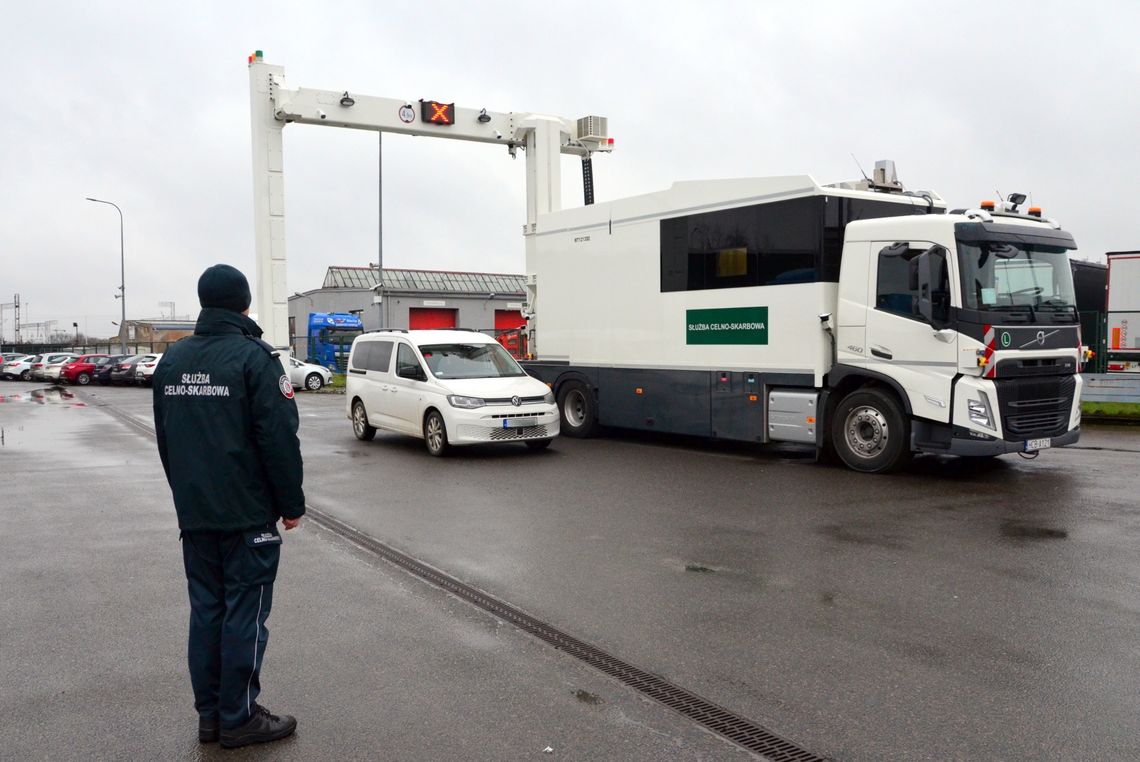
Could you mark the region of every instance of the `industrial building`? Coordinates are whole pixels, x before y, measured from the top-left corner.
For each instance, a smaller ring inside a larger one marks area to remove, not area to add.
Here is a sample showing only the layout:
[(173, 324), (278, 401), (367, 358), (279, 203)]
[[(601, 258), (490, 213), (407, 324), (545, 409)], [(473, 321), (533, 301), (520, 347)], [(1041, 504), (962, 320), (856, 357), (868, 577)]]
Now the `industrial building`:
[(525, 277), (520, 274), (462, 272), (384, 268), (382, 281), (378, 268), (372, 267), (330, 266), (321, 288), (291, 295), (288, 300), (289, 332), (294, 355), (301, 358), (308, 357), (306, 330), (309, 313), (350, 313), (360, 315), (365, 331), (383, 328), (423, 329), (428, 328), (467, 328), (493, 333), (518, 329), (526, 324), (521, 312), (525, 296)]

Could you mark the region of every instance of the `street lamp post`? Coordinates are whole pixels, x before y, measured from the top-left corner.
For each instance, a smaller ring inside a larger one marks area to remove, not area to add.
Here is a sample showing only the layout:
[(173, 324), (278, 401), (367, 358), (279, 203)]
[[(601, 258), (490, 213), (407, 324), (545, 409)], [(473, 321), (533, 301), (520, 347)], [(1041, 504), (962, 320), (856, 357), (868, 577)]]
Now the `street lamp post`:
[(106, 204), (112, 206), (118, 211), (120, 218), (120, 243), (121, 265), (121, 277), (120, 292), (121, 308), (120, 339), (120, 352), (125, 355), (126, 351), (125, 288), (125, 262), (124, 249), (123, 216), (121, 209), (113, 202), (87, 197), (86, 200), (98, 203)]

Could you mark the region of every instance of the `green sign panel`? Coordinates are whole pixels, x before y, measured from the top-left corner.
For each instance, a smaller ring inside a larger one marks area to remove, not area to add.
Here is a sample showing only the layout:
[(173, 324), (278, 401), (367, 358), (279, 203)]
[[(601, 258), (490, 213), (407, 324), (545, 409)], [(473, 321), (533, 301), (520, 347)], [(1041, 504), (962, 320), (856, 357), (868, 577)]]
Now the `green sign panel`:
[(686, 343), (690, 345), (768, 345), (768, 307), (752, 307), (686, 310)]

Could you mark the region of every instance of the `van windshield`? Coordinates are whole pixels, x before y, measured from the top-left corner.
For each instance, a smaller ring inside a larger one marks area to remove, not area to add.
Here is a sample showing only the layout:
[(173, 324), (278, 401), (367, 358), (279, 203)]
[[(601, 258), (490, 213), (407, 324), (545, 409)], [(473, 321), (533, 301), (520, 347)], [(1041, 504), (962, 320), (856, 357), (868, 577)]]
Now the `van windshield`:
[(445, 379), (494, 378), (525, 376), (524, 371), (503, 347), (496, 342), (475, 344), (448, 344), (424, 345), (419, 348), (431, 372), (436, 378)]

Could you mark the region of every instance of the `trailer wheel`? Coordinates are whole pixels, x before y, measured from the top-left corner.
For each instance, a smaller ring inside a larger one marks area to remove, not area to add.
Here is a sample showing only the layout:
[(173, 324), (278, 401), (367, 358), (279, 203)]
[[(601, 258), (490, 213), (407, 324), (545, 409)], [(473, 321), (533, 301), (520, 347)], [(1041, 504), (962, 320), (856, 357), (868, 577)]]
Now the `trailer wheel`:
[(567, 381), (559, 391), (558, 399), (561, 423), (560, 430), (563, 435), (578, 438), (591, 437), (597, 430), (597, 403), (591, 390), (581, 381)]
[(868, 473), (885, 473), (896, 469), (907, 462), (912, 455), (909, 444), (909, 424), (900, 406), (891, 395), (877, 389), (862, 389), (849, 394), (836, 407), (832, 422), (832, 443), (838, 455), (850, 469)]

